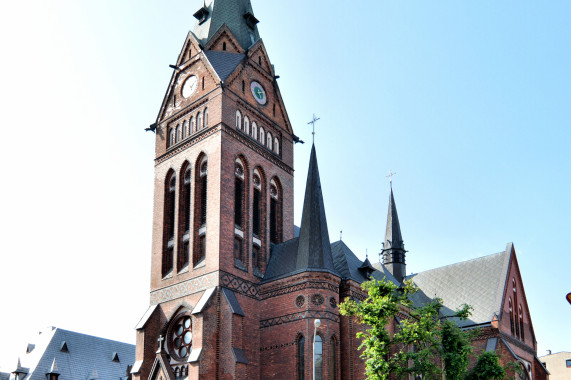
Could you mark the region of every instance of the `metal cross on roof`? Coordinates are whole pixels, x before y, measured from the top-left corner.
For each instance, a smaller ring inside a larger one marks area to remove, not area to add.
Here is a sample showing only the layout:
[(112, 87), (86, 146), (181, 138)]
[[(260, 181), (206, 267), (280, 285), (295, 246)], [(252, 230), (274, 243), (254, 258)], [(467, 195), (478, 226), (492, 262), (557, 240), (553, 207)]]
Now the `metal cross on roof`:
[(312, 124), (313, 131), (312, 129), (313, 140), (314, 142), (315, 134), (315, 125), (318, 120), (320, 120), (321, 119), (315, 116), (317, 115), (313, 114), (313, 118), (312, 121), (308, 122), (308, 126), (310, 124)]
[(396, 174), (398, 173), (394, 172), (391, 172), (393, 171), (389, 170), (389, 174), (385, 177), (388, 178), (389, 178), (391, 189), (392, 187), (392, 177)]
[(157, 352), (158, 353), (162, 353), (163, 349), (163, 344), (165, 339), (161, 334), (158, 339), (159, 346)]

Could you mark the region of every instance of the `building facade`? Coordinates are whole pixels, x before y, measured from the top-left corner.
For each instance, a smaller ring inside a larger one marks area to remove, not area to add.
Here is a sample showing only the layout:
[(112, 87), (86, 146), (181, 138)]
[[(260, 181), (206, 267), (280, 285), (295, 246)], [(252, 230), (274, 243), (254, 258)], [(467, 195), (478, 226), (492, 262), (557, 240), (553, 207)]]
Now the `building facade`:
[[(375, 265), (358, 259), (343, 241), (330, 244), (318, 167), (316, 148), (312, 146), (300, 231), (293, 225), (293, 146), (299, 140), (294, 133), (276, 79), (274, 70), (257, 29), (257, 21), (249, 0), (207, 0), (195, 14), (196, 26), (188, 35), (173, 69), (173, 74), (155, 123), (150, 127), (156, 134), (155, 186), (150, 307), (137, 325), (137, 355), (132, 373), (134, 379), (311, 379), (314, 373), (317, 379), (363, 379), (364, 363), (359, 357), (356, 333), (361, 327), (351, 319), (339, 315), (337, 304), (347, 297), (365, 299), (360, 284), (370, 278), (385, 279), (400, 284), (406, 277), (405, 254), (394, 198), (391, 190), (383, 262)], [(502, 348), (503, 341), (522, 362), (535, 366), (535, 339), (524, 296), (511, 301), (510, 317), (521, 313), (523, 319), (512, 318), (525, 340), (501, 334), (511, 327), (506, 315), (507, 306), (499, 292), (485, 311), (497, 313), (474, 321), (492, 331), (482, 339), (483, 349)], [(516, 278), (519, 291), (523, 292), (513, 248), (500, 257), (504, 265), (496, 283), (499, 290), (503, 277), (505, 294), (508, 272)], [(424, 276), (417, 274), (412, 280), (431, 286), (435, 272)], [(417, 302), (429, 300), (428, 291)], [(315, 320), (322, 322), (316, 329)]]

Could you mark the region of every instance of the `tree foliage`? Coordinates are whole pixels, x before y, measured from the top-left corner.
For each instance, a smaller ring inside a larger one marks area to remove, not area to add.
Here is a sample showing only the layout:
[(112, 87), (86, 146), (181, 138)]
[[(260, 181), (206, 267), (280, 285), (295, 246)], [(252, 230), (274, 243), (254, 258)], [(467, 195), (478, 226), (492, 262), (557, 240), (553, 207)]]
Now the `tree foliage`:
[[(442, 307), (442, 300), (437, 298), (422, 307), (415, 308), (409, 297), (418, 290), (412, 282), (405, 282), (402, 287), (398, 287), (391, 282), (372, 280), (362, 284), (362, 288), (369, 294), (363, 302), (348, 300), (340, 304), (341, 315), (354, 316), (366, 326), (365, 331), (356, 334), (361, 340), (362, 357), (366, 364), (366, 375), (369, 380), (387, 380), (392, 374), (400, 378), (410, 375), (421, 375), (423, 379), (441, 379), (444, 372), (447, 379), (463, 379), (467, 371), (469, 356), (472, 350), (470, 333), (461, 330), (454, 322), (440, 317), (439, 311)], [(465, 305), (451, 317), (466, 319), (470, 314), (471, 307)], [(396, 318), (398, 322), (396, 331), (389, 331), (389, 327)]]
[(504, 379), (506, 374), (504, 368), (500, 365), (498, 356), (493, 352), (490, 351), (482, 353), (479, 357), (478, 360), (474, 368), (470, 372), (466, 378), (468, 380), (493, 380), (491, 379), (499, 380)]

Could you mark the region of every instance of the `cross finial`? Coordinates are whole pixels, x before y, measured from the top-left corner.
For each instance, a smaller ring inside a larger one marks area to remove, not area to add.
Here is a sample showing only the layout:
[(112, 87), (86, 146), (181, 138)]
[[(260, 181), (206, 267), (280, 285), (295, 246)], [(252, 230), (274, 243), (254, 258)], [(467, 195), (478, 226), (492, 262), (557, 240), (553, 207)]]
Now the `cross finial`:
[(396, 174), (397, 174), (396, 172), (392, 172), (392, 170), (389, 170), (389, 174), (385, 177), (388, 178), (389, 178), (391, 189), (392, 187), (392, 177)]
[(165, 338), (161, 335), (160, 335), (158, 339), (158, 343), (159, 343), (158, 347), (157, 354), (162, 353), (163, 349), (163, 346)]
[(312, 132), (313, 140), (314, 142), (315, 134), (315, 125), (318, 120), (320, 120), (321, 119), (315, 116), (317, 115), (313, 114), (313, 118), (312, 121), (308, 122), (308, 126), (310, 124), (312, 124)]

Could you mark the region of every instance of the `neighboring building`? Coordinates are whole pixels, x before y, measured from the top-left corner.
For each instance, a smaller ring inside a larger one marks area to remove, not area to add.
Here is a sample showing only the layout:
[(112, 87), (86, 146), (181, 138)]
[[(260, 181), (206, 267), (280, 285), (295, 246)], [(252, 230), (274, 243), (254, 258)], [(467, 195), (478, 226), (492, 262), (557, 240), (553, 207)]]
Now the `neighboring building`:
[[(293, 222), (293, 145), (300, 140), (295, 136), (276, 80), (275, 72), (258, 33), (256, 20), (249, 0), (207, 0), (194, 15), (198, 20), (194, 31), (189, 33), (181, 50), (155, 124), (150, 127), (156, 134), (155, 185), (150, 307), (137, 326), (137, 359), (132, 371), (134, 379), (311, 379), (315, 359), (317, 379), (364, 379), (364, 362), (360, 359), (355, 334), (361, 327), (351, 318), (340, 317), (337, 304), (347, 297), (365, 299), (360, 283), (370, 278), (387, 279), (399, 285), (406, 277), (405, 252), (392, 189), (391, 193), (382, 265), (359, 260), (343, 240), (330, 244), (315, 147), (311, 148), (301, 226), (297, 234)], [(419, 305), (439, 295), (451, 311), (462, 302), (474, 305), (474, 316), (462, 326), (483, 328), (479, 340), (475, 343), (477, 351), (495, 350), (503, 354), (502, 361), (518, 361), (527, 374), (525, 378), (546, 379), (546, 372), (536, 357), (536, 341), (513, 244), (502, 253), (409, 276), (423, 291), (414, 298)], [(314, 320), (320, 319), (313, 353)]]
[(0, 372), (0, 380), (75, 380), (82, 379), (86, 380), (109, 379), (127, 380), (131, 378), (130, 373), (135, 357), (135, 346), (130, 344), (110, 340), (52, 327), (48, 327), (38, 333), (33, 342), (29, 343), (10, 372)]
[(543, 356), (538, 358), (545, 366), (550, 373), (549, 380), (567, 380), (571, 379), (571, 352), (562, 352), (551, 354), (551, 351), (548, 351), (548, 355)]

